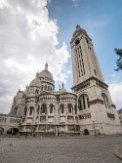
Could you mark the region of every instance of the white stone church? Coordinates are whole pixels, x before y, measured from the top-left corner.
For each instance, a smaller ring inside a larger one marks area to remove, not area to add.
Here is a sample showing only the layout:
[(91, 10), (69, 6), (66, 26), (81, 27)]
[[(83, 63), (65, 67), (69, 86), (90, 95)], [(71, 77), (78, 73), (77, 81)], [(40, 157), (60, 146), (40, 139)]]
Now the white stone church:
[(73, 82), (72, 92), (67, 92), (63, 83), (61, 88), (56, 92), (55, 87), (53, 76), (48, 68), (48, 64), (46, 62), (44, 70), (39, 73), (37, 73), (35, 79), (26, 87), (25, 91), (19, 90), (14, 98), (12, 108), (9, 116), (21, 117), (22, 121), (19, 130), (21, 134), (25, 134), (30, 133), (38, 135), (64, 135), (68, 134), (73, 135), (94, 135), (105, 134), (109, 135), (122, 133), (122, 129), (115, 106), (112, 101), (110, 94), (108, 90), (108, 85), (104, 81), (102, 73), (100, 69), (99, 64), (97, 60), (92, 42), (92, 39), (88, 36), (87, 32), (78, 25), (77, 25), (70, 43), (72, 51), (72, 60)]

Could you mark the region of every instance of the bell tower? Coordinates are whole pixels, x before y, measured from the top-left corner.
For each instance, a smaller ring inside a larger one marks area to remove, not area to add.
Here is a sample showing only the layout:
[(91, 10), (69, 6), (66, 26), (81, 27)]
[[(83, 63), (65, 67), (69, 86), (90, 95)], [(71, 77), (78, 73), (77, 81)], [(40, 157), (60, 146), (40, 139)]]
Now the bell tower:
[[(77, 96), (77, 104), (78, 108), (79, 122), (81, 133), (86, 129), (94, 134), (94, 132), (102, 133), (107, 134), (111, 134), (113, 131), (118, 129), (114, 126), (120, 124), (117, 112), (115, 106), (112, 101), (108, 90), (108, 86), (104, 81), (104, 79), (97, 59), (93, 45), (92, 40), (87, 33), (86, 30), (82, 29), (79, 25), (77, 25), (72, 37), (70, 44), (71, 44), (72, 55), (72, 59), (73, 81), (73, 85), (72, 89), (73, 91)], [(112, 128), (111, 132), (110, 130), (110, 125)], [(94, 126), (96, 126), (96, 130), (95, 128)]]
[(100, 69), (95, 53), (94, 48), (92, 43), (92, 39), (88, 36), (87, 32), (78, 25), (77, 25), (71, 41), (72, 54), (73, 72), (73, 86), (75, 86), (80, 83), (91, 77), (94, 77), (103, 82), (104, 82), (103, 76)]

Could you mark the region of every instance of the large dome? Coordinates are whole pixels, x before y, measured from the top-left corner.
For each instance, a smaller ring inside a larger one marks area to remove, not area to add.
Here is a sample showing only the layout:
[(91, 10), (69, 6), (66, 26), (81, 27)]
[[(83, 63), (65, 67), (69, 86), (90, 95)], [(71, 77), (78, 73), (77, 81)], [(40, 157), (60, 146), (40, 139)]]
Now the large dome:
[(30, 84), (31, 87), (40, 87), (41, 85), (41, 83), (39, 79), (37, 78), (36, 78), (32, 80)]
[(48, 64), (46, 62), (45, 67), (45, 69), (40, 72), (38, 76), (40, 78), (46, 78), (52, 81), (53, 82), (54, 82), (53, 75), (52, 76), (51, 72), (48, 71)]

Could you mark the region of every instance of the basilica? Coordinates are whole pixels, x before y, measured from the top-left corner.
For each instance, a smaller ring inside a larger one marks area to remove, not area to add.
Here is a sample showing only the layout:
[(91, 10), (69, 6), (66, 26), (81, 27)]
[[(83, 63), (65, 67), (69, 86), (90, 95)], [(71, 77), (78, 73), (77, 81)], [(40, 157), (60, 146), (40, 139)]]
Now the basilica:
[(84, 29), (77, 25), (72, 37), (70, 44), (72, 52), (72, 65), (73, 85), (70, 92), (67, 91), (63, 82), (61, 87), (57, 92), (55, 89), (55, 84), (54, 79), (52, 74), (49, 70), (48, 63), (46, 63), (44, 68), (41, 72), (37, 72), (34, 78), (24, 91), (19, 90), (14, 98), (11, 110), (9, 116), (17, 117), (21, 119), (21, 123), (19, 125), (19, 133), (24, 134), (30, 133), (38, 135), (68, 135), (94, 135), (105, 134), (109, 135), (122, 133), (122, 129), (116, 108), (112, 101), (110, 94), (108, 90), (108, 86), (105, 82), (95, 53), (93, 45), (92, 40)]

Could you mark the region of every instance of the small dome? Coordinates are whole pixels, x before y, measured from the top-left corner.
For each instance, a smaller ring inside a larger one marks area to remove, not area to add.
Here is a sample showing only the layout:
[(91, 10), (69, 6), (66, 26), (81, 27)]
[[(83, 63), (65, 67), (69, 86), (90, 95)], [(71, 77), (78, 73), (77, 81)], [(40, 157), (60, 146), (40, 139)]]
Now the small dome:
[(52, 79), (50, 80), (54, 82), (53, 77), (53, 76), (48, 70), (48, 64), (46, 62), (45, 67), (45, 69), (40, 72), (38, 77), (43, 78), (45, 78)]
[(40, 82), (39, 78), (36, 78), (32, 80), (29, 86), (32, 87), (40, 87), (41, 86), (41, 82)]

